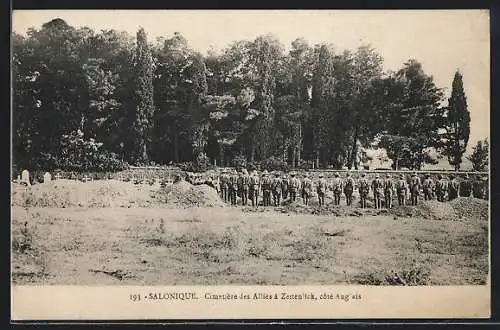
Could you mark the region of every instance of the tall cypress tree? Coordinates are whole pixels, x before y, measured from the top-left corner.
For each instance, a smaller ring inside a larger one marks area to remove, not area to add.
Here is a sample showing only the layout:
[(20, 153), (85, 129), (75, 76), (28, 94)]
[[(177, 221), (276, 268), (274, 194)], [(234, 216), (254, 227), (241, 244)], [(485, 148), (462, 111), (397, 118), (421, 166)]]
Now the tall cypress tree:
[(136, 56), (134, 66), (135, 70), (134, 93), (134, 119), (132, 127), (134, 142), (132, 143), (133, 147), (131, 161), (136, 164), (148, 162), (149, 157), (149, 152), (151, 141), (151, 137), (153, 122), (154, 107), (153, 90), (153, 64), (151, 51), (147, 43), (147, 37), (143, 28), (140, 28), (137, 33), (137, 41)]
[(465, 152), (469, 138), (470, 130), (470, 113), (468, 109), (467, 102), (463, 87), (463, 81), (462, 74), (457, 70), (453, 79), (451, 96), (448, 100), (447, 116), (445, 120), (446, 122), (445, 126), (446, 130), (443, 141), (443, 154), (447, 156), (450, 165), (454, 166), (455, 170), (459, 170), (463, 154)]

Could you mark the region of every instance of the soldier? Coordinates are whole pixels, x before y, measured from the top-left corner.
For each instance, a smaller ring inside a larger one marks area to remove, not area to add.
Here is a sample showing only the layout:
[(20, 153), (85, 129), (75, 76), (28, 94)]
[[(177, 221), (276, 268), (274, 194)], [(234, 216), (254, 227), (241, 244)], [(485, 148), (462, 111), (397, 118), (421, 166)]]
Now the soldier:
[(343, 185), (339, 173), (335, 173), (335, 177), (333, 180), (332, 184), (332, 188), (334, 196), (334, 205), (340, 205), (340, 200), (343, 189)]
[(472, 193), (473, 197), (483, 199), (485, 199), (485, 187), (484, 182), (481, 177), (482, 176), (477, 176), (476, 179), (473, 184), (472, 189)]
[(364, 208), (366, 208), (366, 200), (368, 196), (369, 192), (369, 184), (367, 179), (366, 178), (364, 172), (362, 175), (361, 173), (361, 178), (358, 184), (358, 188), (360, 196), (361, 207)]
[(414, 206), (418, 204), (418, 197), (420, 193), (421, 185), (421, 181), (420, 179), (415, 172), (414, 172), (410, 181), (410, 190), (412, 205), (414, 205)]
[(248, 198), (249, 180), (249, 176), (247, 171), (244, 167), (240, 172), (240, 176), (238, 178), (238, 190), (239, 190), (242, 203), (242, 206), (246, 206), (248, 203)]
[(305, 194), (304, 185), (304, 181), (306, 177), (306, 173), (305, 172), (302, 176), (302, 178), (300, 180), (300, 194), (303, 201), (305, 200)]
[(229, 178), (228, 174), (226, 170), (223, 170), (219, 180), (220, 184), (221, 196), (224, 201), (227, 202), (229, 201), (229, 196), (228, 192), (229, 184)]
[(295, 202), (296, 200), (298, 190), (299, 192), (300, 186), (300, 182), (298, 178), (296, 176), (295, 172), (291, 172), (290, 175), (291, 177), (289, 186), (289, 190), (291, 202)]
[(310, 178), (309, 180), (309, 176), (306, 172), (303, 177), (302, 189), (303, 191), (303, 200), (305, 205), (309, 205), (309, 200), (311, 196), (313, 187), (312, 186), (312, 182)]
[(405, 205), (406, 198), (408, 189), (407, 182), (404, 177), (405, 176), (401, 174), (397, 183), (396, 189), (398, 198), (398, 205), (400, 206)]
[(271, 189), (273, 198), (273, 202), (274, 206), (280, 206), (281, 188), (281, 181), (279, 172), (275, 172), (275, 178), (273, 178), (271, 185)]
[(392, 198), (394, 190), (394, 185), (390, 175), (391, 174), (387, 174), (385, 179), (383, 183), (384, 193), (384, 197), (385, 207), (389, 209), (390, 208), (392, 208)]
[(374, 208), (376, 209), (380, 209), (381, 207), (381, 200), (383, 188), (383, 184), (381, 180), (380, 179), (380, 175), (376, 174), (375, 178), (372, 182), (372, 188), (374, 195)]
[(424, 200), (431, 200), (433, 199), (434, 191), (434, 183), (429, 174), (427, 174), (426, 177), (423, 182), (423, 186)]
[(453, 200), (458, 197), (459, 186), (459, 182), (458, 181), (454, 176), (455, 175), (451, 175), (449, 176), (450, 180), (448, 187), (448, 200)]
[(345, 183), (344, 181), (343, 187), (344, 193), (346, 197), (346, 204), (347, 206), (351, 206), (352, 204), (352, 197), (354, 189), (355, 184), (353, 178), (351, 177), (349, 171), (346, 176)]
[(464, 197), (470, 197), (471, 195), (472, 189), (472, 185), (469, 179), (469, 178), (468, 174), (465, 174), (464, 180), (462, 180), (459, 186), (459, 196)]
[(438, 174), (438, 179), (435, 186), (436, 196), (438, 201), (443, 202), (445, 201), (445, 196), (448, 189), (448, 182), (445, 177), (444, 177), (440, 174)]
[(283, 174), (281, 181), (281, 192), (283, 200), (284, 201), (288, 198), (289, 184), (289, 180), (287, 175), (285, 174)]
[(319, 205), (320, 207), (324, 205), (324, 197), (326, 192), (327, 186), (326, 180), (324, 178), (323, 174), (320, 173), (319, 175), (319, 179), (316, 185), (316, 188), (318, 196)]
[(258, 206), (258, 198), (260, 186), (260, 181), (257, 172), (254, 170), (251, 175), (249, 179), (249, 197), (253, 206)]
[(271, 204), (271, 196), (270, 198), (271, 192), (271, 186), (272, 180), (270, 176), (268, 174), (267, 170), (264, 170), (262, 180), (263, 203), (264, 206), (270, 206)]
[(484, 199), (489, 200), (489, 185), (488, 178), (489, 177), (485, 176), (482, 178), (484, 186)]
[(238, 176), (235, 172), (234, 174), (230, 175), (229, 182), (229, 189), (230, 201), (231, 205), (235, 206), (237, 204), (238, 184)]

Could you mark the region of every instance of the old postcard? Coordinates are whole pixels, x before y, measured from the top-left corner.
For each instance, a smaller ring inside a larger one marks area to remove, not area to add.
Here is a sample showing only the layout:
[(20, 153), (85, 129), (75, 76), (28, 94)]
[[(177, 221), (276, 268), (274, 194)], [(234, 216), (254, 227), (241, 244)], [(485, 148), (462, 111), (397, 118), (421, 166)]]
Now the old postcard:
[(484, 10), (358, 10), (174, 10), (126, 11), (112, 10), (14, 10), (12, 18), (12, 119), (11, 320), (270, 319), (440, 318), (488, 318), (490, 314), (489, 168), (490, 54), (489, 12)]

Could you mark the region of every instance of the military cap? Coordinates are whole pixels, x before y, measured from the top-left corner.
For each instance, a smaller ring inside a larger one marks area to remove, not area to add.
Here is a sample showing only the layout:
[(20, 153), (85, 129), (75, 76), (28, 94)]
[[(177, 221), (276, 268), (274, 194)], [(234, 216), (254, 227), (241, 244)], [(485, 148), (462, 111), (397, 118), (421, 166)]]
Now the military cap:
[(404, 179), (404, 175), (402, 174), (401, 173), (399, 177), (402, 179)]
[(376, 174), (375, 178), (380, 178), (380, 175), (378, 174)]
[(387, 174), (386, 177), (389, 178), (392, 176), (389, 174)]
[(318, 177), (321, 178), (323, 178), (323, 174), (321, 172)]
[(467, 179), (469, 178), (469, 175), (467, 174), (466, 173), (464, 177)]
[(362, 172), (361, 177), (365, 177), (365, 173), (363, 173)]
[(292, 177), (296, 175), (295, 172), (291, 172), (290, 175), (291, 177), (292, 175)]
[(489, 178), (485, 176), (483, 177), (482, 178), (483, 181), (487, 181), (488, 179)]
[(339, 177), (339, 173), (335, 173), (335, 177)]
[(440, 174), (439, 173), (437, 177), (440, 179), (442, 179), (442, 175)]
[(280, 175), (280, 173), (278, 172), (276, 172), (274, 173), (276, 177), (279, 177)]
[(265, 169), (262, 173), (263, 175), (267, 175), (268, 173), (267, 169), (266, 171)]
[(304, 173), (303, 176), (305, 178), (307, 178), (309, 176), (308, 173)]

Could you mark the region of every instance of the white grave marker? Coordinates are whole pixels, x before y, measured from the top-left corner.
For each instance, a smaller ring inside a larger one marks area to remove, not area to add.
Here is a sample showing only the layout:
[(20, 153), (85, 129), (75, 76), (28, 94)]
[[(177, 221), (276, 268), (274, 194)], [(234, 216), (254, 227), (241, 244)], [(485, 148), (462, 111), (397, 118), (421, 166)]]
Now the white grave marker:
[(31, 186), (29, 174), (29, 171), (25, 169), (25, 170), (22, 171), (21, 176), (21, 181), (22, 183), (26, 183), (29, 186)]
[(46, 172), (43, 177), (44, 183), (48, 183), (51, 182), (52, 178), (51, 174), (48, 172)]

